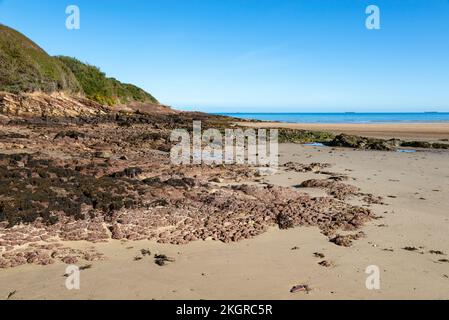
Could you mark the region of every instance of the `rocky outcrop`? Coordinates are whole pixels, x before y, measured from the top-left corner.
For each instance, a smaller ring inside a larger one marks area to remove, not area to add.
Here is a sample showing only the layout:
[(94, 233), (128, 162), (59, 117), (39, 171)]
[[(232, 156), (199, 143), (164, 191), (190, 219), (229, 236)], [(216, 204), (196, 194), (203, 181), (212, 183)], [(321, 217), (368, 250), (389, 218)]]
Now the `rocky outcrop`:
[(67, 117), (94, 116), (106, 114), (107, 108), (97, 103), (82, 97), (72, 96), (62, 93), (47, 94), (38, 92), (32, 93), (15, 94), (4, 92), (0, 92), (0, 114), (10, 117)]
[(434, 149), (449, 149), (449, 144), (445, 143), (439, 142), (434, 143), (425, 141), (404, 141), (397, 139), (390, 139), (390, 140), (371, 138), (363, 137), (345, 134), (340, 134), (334, 138), (331, 142), (327, 143), (329, 146), (344, 147), (355, 148), (353, 149), (369, 150), (392, 151), (397, 149), (399, 147), (411, 148)]
[[(78, 252), (62, 248), (36, 247), (31, 245), (44, 245), (65, 241), (103, 242), (112, 239), (129, 241), (149, 239), (160, 243), (181, 244), (207, 239), (225, 242), (234, 242), (258, 236), (273, 227), (284, 229), (300, 226), (317, 226), (327, 237), (334, 237), (337, 231), (353, 231), (375, 217), (371, 210), (338, 200), (358, 191), (354, 187), (338, 185), (341, 177), (333, 176), (321, 187), (328, 188), (333, 197), (312, 197), (292, 188), (253, 184), (256, 172), (244, 165), (215, 166), (201, 165), (178, 166), (171, 163), (169, 153), (170, 148), (169, 133), (174, 128), (191, 128), (192, 120), (203, 120), (203, 128), (228, 128), (230, 119), (198, 113), (152, 114), (137, 112), (109, 112), (101, 106), (65, 96), (3, 94), (1, 102), (4, 114), (39, 115), (48, 109), (54, 117), (15, 117), (0, 127), (0, 145), (4, 154), (0, 154), (0, 269), (26, 264), (49, 264), (57, 261), (70, 262), (97, 259), (95, 252)], [(327, 164), (297, 165), (290, 163), (285, 168), (302, 172), (320, 172)], [(78, 114), (85, 114), (90, 116), (69, 117)]]
[(360, 190), (356, 187), (351, 185), (345, 184), (334, 179), (322, 179), (324, 180), (316, 179), (312, 179), (303, 182), (297, 187), (302, 188), (318, 188), (326, 190), (329, 195), (333, 196), (338, 199), (343, 200), (350, 196), (356, 195)]
[(340, 134), (333, 139), (328, 145), (340, 147), (348, 147), (357, 149), (370, 150), (377, 150), (390, 151), (394, 149), (399, 146), (400, 141), (396, 139), (387, 140), (371, 138), (357, 136), (345, 134)]
[(433, 143), (425, 141), (408, 141), (406, 142), (402, 142), (401, 145), (403, 147), (421, 148), (430, 149), (428, 148), (437, 149), (449, 149), (449, 144), (443, 143)]

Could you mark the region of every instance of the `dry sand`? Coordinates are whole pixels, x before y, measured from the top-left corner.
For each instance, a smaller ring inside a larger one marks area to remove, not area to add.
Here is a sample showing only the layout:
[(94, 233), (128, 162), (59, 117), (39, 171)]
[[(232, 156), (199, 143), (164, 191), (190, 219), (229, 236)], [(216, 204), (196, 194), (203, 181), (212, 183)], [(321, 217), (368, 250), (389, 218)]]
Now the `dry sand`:
[(296, 129), (308, 130), (325, 131), (333, 132), (338, 134), (343, 133), (364, 136), (368, 137), (385, 138), (414, 139), (419, 140), (432, 140), (449, 139), (449, 123), (435, 123), (391, 124), (318, 124), (296, 123), (257, 122), (242, 122), (238, 125), (263, 128), (271, 128), (269, 127)]
[[(11, 299), (349, 299), (449, 299), (449, 263), (437, 261), (449, 256), (432, 254), (429, 250), (439, 250), (449, 255), (449, 197), (449, 185), (448, 152), (420, 152), (408, 154), (399, 153), (308, 147), (292, 144), (280, 145), (282, 163), (293, 161), (303, 163), (328, 162), (334, 165), (329, 169), (356, 179), (348, 182), (367, 192), (382, 196), (388, 205), (373, 205), (372, 209), (383, 218), (371, 222), (362, 229), (368, 237), (354, 242), (352, 247), (347, 248), (334, 245), (316, 228), (296, 228), (285, 231), (274, 229), (254, 239), (228, 244), (210, 241), (197, 241), (184, 246), (164, 245), (149, 241), (129, 242), (115, 241), (94, 246), (109, 258), (104, 261), (94, 262), (91, 268), (81, 272), (81, 290), (66, 290), (64, 276), (66, 265), (59, 263), (45, 267), (30, 265), (0, 271), (0, 298), (5, 300), (12, 291)], [(292, 187), (308, 179), (320, 177), (312, 173), (281, 172), (276, 175), (264, 178), (267, 182)], [(160, 268), (154, 262), (153, 257), (146, 257), (139, 261), (133, 261), (141, 249), (149, 249), (153, 253), (163, 253), (177, 260)], [(365, 268), (370, 265), (377, 265), (380, 269), (381, 290), (367, 290)], [(309, 294), (301, 293), (291, 294), (289, 289), (298, 284), (307, 284), (313, 289)], [(320, 252), (335, 266), (327, 268), (317, 264), (324, 259), (314, 257), (314, 252)], [(323, 190), (307, 189), (312, 195), (323, 195)], [(76, 247), (89, 247), (89, 243), (80, 242), (71, 244)], [(419, 248), (417, 253), (401, 249), (407, 246)]]

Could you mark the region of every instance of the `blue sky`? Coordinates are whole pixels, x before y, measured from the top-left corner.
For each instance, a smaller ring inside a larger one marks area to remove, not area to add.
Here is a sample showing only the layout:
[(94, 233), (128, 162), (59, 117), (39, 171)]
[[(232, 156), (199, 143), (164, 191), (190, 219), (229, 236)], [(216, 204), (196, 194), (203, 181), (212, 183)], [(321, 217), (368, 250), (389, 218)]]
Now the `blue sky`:
[[(327, 112), (350, 111), (362, 112), (425, 111), (449, 111), (449, 0), (303, 0), (85, 0), (0, 0), (0, 22), (16, 29), (28, 36), (52, 55), (60, 54), (72, 56), (98, 66), (110, 76), (138, 85), (155, 95), (161, 102), (188, 110), (192, 109), (215, 112)], [(81, 29), (69, 31), (65, 27), (65, 7), (71, 4), (79, 5), (81, 13)], [(365, 28), (365, 8), (371, 4), (378, 5), (381, 15), (381, 30), (369, 30)]]

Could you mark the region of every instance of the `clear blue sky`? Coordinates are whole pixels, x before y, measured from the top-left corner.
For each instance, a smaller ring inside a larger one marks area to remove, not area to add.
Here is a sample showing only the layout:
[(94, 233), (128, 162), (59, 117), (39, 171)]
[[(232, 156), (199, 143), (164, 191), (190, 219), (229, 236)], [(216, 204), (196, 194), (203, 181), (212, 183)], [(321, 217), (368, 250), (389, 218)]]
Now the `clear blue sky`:
[[(449, 111), (449, 0), (443, 0), (284, 0), (69, 0), (0, 0), (0, 22), (18, 30), (31, 38), (51, 54), (69, 55), (98, 66), (110, 76), (138, 85), (155, 95), (161, 102), (181, 108), (218, 112), (242, 112), (423, 111), (431, 110)], [(77, 4), (81, 11), (81, 30), (70, 31), (65, 28), (65, 7), (70, 4)], [(381, 30), (369, 30), (365, 28), (365, 8), (370, 4), (378, 5), (381, 11)]]

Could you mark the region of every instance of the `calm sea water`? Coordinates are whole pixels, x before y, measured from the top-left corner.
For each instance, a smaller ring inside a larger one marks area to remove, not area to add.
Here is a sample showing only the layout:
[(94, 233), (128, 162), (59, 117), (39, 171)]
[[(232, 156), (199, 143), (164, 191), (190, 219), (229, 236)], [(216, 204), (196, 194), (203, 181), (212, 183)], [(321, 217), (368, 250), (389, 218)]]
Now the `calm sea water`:
[(292, 123), (421, 123), (444, 122), (449, 122), (449, 112), (430, 112), (428, 113), (218, 113), (222, 115), (230, 116), (245, 119), (253, 119), (269, 121), (276, 121)]

